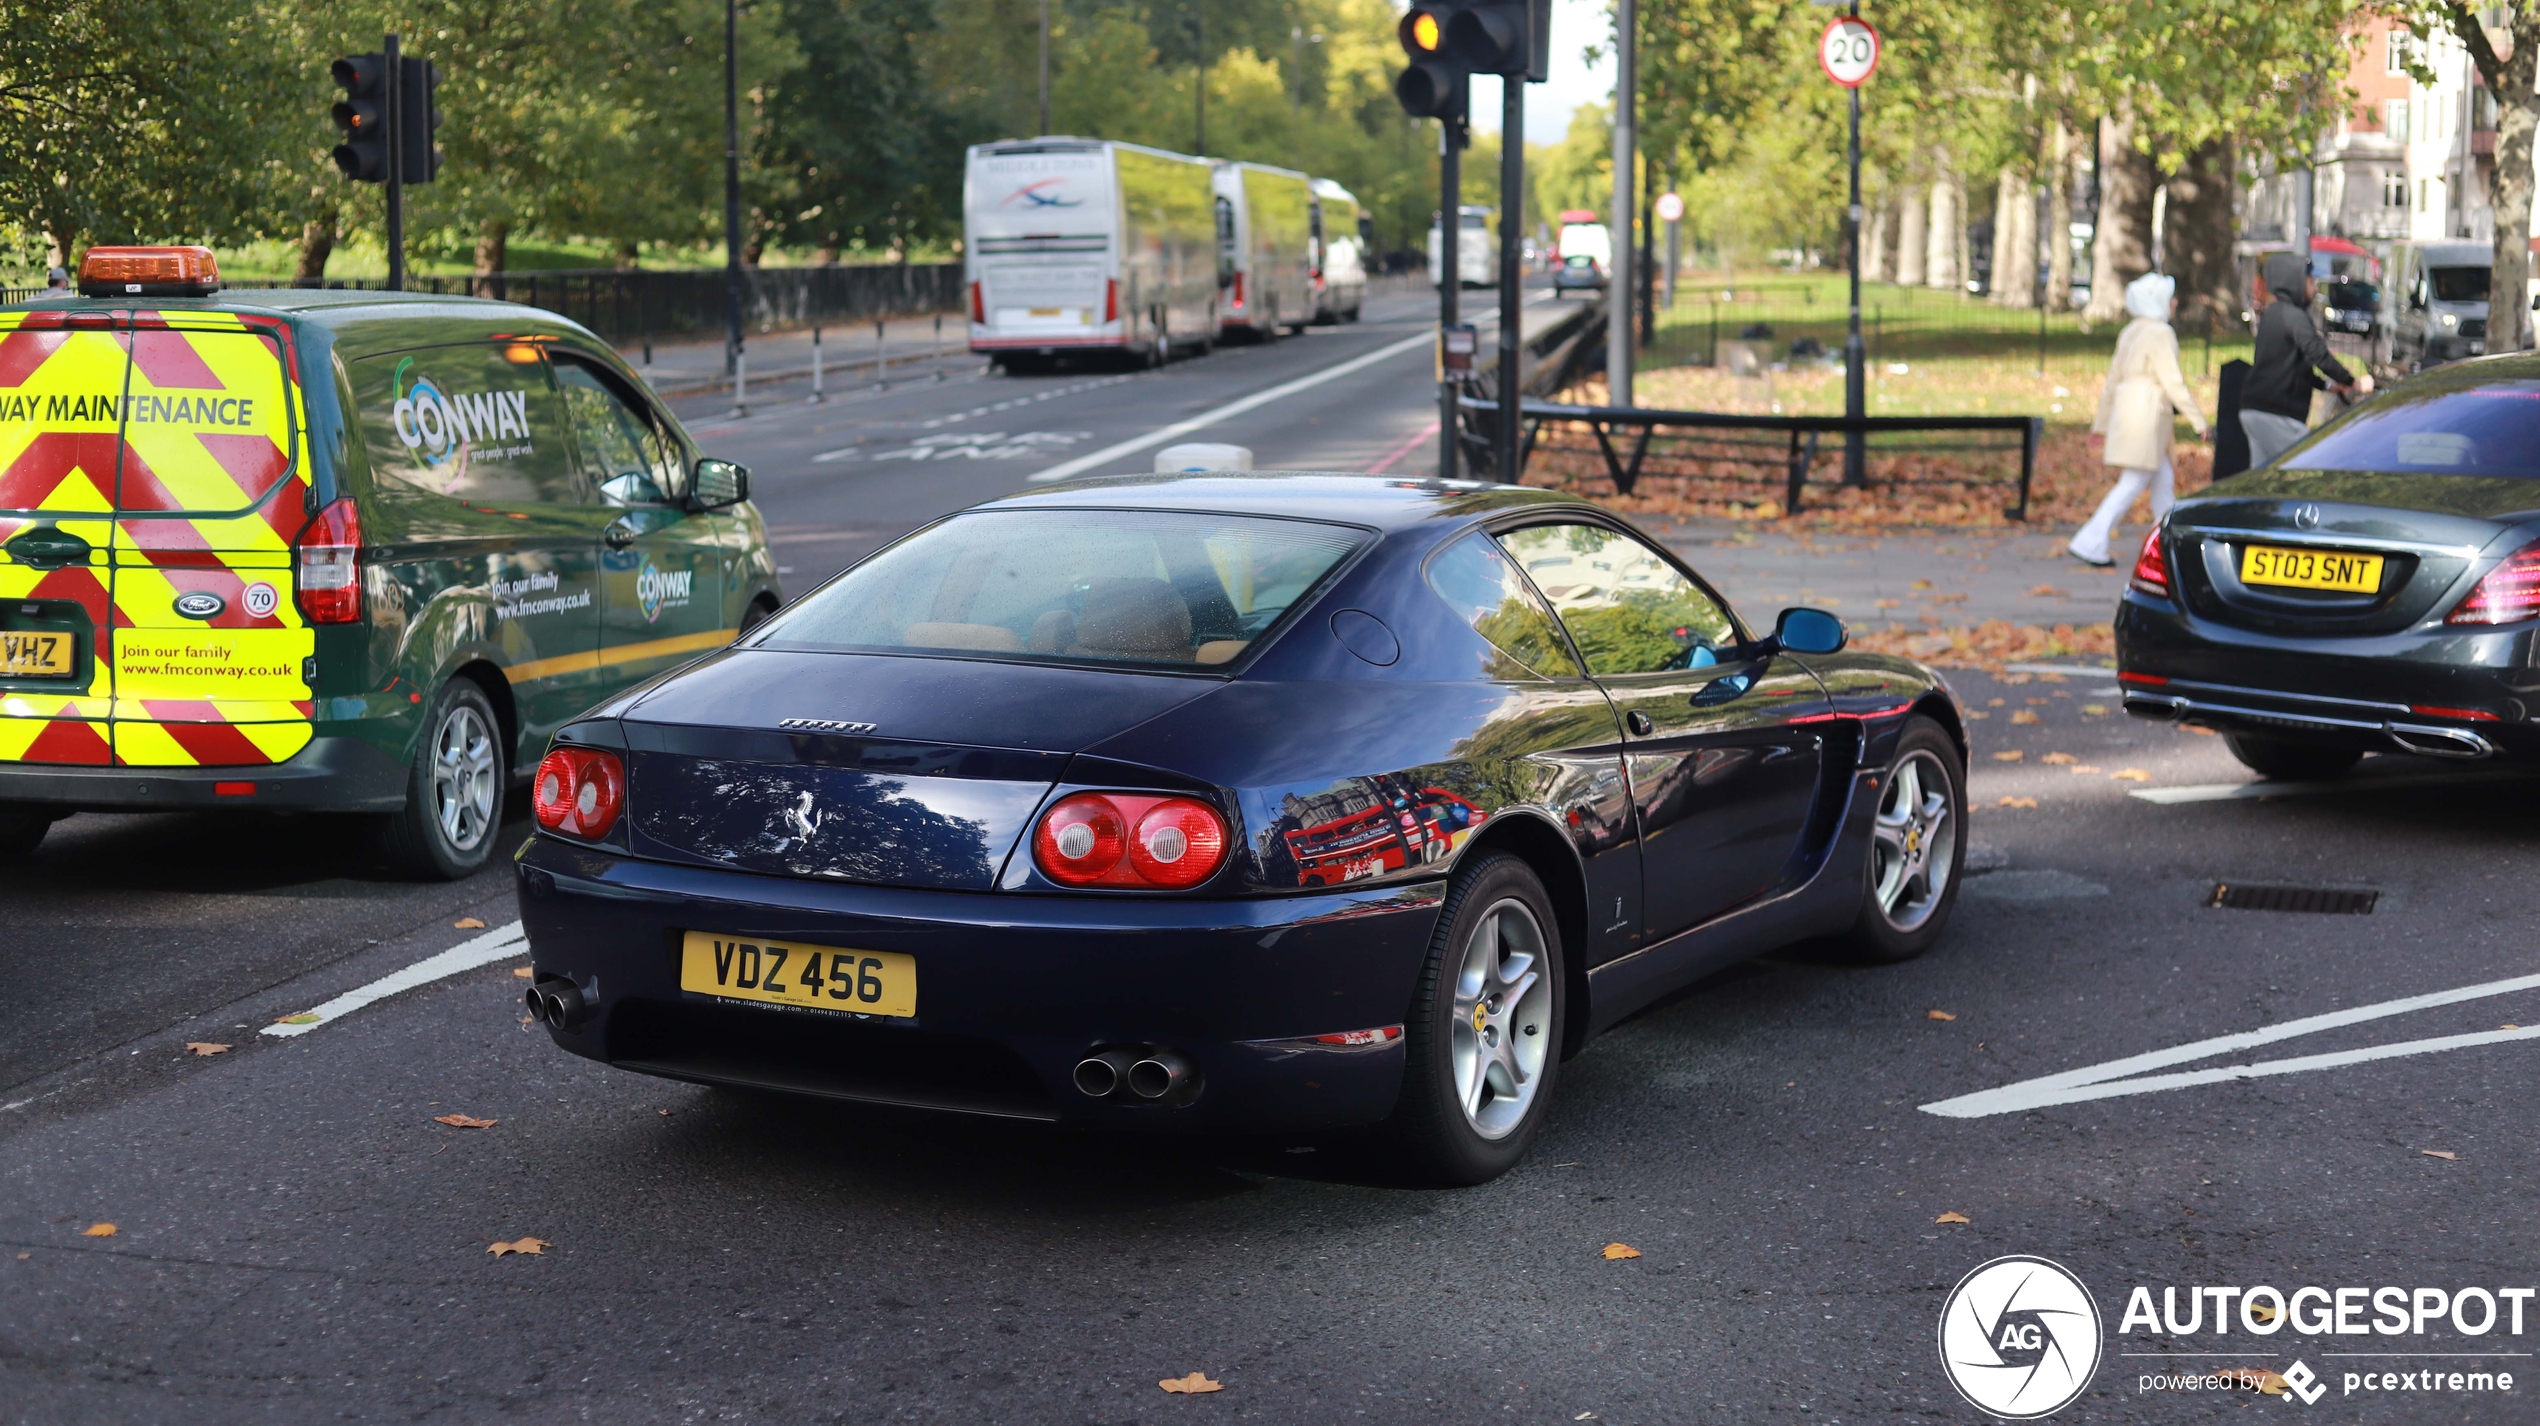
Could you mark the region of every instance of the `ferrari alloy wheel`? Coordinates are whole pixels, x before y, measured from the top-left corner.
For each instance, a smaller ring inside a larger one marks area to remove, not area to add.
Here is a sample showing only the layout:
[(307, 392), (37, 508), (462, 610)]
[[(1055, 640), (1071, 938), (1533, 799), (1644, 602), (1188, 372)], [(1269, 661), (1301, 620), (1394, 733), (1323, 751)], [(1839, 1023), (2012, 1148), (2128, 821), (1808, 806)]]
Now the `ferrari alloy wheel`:
[(390, 817), (382, 839), (388, 858), (401, 872), (432, 879), (456, 879), (474, 873), (490, 859), (502, 810), (506, 768), (499, 720), (482, 688), (463, 677), (451, 681), (431, 704), (409, 781), (407, 807)]
[(1934, 721), (1918, 715), (1907, 720), (1885, 774), (1879, 780), (1865, 854), (1864, 899), (1848, 943), (1859, 958), (1881, 962), (1901, 961), (1920, 954), (1937, 939), (1953, 907), (1964, 856), (1964, 764), (1956, 742)]
[(1395, 1112), (1381, 1138), (1420, 1182), (1465, 1186), (1495, 1179), (1522, 1159), (1544, 1117), (1558, 1071), (1567, 1004), (1559, 926), (1540, 880), (1522, 859), (1503, 853), (1488, 853), (1472, 860), (1451, 884), (1405, 1023), (1405, 1076)]

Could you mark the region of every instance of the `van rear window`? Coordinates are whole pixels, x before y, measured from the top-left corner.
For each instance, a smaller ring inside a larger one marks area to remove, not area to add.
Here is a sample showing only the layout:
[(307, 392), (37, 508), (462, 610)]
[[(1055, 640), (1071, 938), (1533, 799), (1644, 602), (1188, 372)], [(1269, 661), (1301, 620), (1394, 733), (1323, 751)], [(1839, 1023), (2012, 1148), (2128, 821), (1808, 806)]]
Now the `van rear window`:
[(988, 510), (956, 516), (870, 558), (774, 618), (751, 641), (754, 645), (795, 649), (913, 652), (1048, 662), (1180, 667), (1224, 665), (1241, 655), (1368, 537), (1357, 529), (1308, 521), (1135, 510)]
[(282, 353), (267, 333), (234, 326), (124, 329), (29, 327), (26, 314), (0, 314), (0, 510), (228, 514), (250, 509), (295, 471), (297, 448)]

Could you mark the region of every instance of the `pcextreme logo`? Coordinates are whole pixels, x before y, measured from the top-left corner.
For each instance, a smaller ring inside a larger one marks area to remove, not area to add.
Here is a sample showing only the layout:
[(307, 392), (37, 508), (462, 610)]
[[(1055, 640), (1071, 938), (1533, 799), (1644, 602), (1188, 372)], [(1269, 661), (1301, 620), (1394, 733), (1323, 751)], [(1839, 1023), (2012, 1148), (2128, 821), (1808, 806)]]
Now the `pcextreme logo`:
[(2049, 1416), (2075, 1401), (2089, 1386), (2102, 1356), (2102, 1325), (2096, 1304), (2080, 1280), (2061, 1265), (2039, 1257), (2013, 1255), (1987, 1261), (1963, 1277), (1944, 1302), (1939, 1328), (1939, 1352), (1945, 1373), (1962, 1396), (1980, 1410), (2004, 1419), (2025, 1420)]

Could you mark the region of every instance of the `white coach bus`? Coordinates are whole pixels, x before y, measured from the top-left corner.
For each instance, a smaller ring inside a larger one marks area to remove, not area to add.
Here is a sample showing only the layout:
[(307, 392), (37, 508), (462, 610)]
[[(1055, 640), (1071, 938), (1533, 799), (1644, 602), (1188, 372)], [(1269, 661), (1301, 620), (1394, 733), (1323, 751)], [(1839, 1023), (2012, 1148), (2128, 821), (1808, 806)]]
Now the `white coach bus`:
[[(1498, 280), (1498, 237), (1490, 228), (1491, 208), (1467, 205), (1460, 208), (1457, 247), (1458, 284), (1463, 287), (1494, 287)], [(1443, 278), (1442, 239), (1440, 230), (1434, 220), (1427, 236), (1427, 264), (1433, 286), (1438, 285)]]
[(1272, 341), (1286, 328), (1302, 328), (1314, 319), (1312, 228), (1313, 197), (1308, 176), (1298, 171), (1245, 162), (1220, 162), (1215, 177), (1217, 235), (1220, 255), (1220, 313), (1224, 333)]
[(1108, 350), (1159, 366), (1177, 349), (1204, 350), (1216, 339), (1220, 272), (1211, 162), (1127, 143), (1045, 136), (970, 147), (964, 186), (964, 257), (971, 349), (1014, 371), (1043, 369), (1061, 355)]
[(1352, 193), (1332, 179), (1312, 179), (1315, 306), (1315, 323), (1326, 325), (1360, 319), (1367, 286), (1368, 233), (1372, 225)]

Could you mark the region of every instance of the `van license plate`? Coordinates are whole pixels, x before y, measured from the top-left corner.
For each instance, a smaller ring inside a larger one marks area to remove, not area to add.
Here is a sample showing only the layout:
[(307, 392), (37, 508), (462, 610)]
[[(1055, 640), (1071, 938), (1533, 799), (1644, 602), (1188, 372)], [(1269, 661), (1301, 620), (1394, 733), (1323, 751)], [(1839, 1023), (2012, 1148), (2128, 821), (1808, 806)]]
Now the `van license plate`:
[(2369, 594), (2379, 592), (2384, 561), (2382, 556), (2252, 545), (2243, 549), (2240, 576), (2244, 584), (2305, 588)]
[(0, 677), (70, 677), (73, 673), (74, 638), (69, 633), (36, 631), (0, 632)]
[(683, 991), (720, 998), (911, 1019), (916, 1013), (917, 980), (914, 957), (897, 953), (857, 950), (688, 931), (683, 938), (680, 984)]

